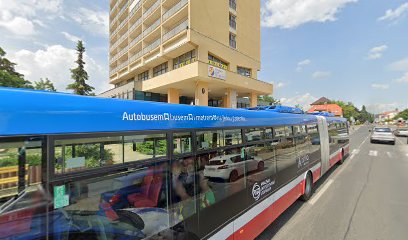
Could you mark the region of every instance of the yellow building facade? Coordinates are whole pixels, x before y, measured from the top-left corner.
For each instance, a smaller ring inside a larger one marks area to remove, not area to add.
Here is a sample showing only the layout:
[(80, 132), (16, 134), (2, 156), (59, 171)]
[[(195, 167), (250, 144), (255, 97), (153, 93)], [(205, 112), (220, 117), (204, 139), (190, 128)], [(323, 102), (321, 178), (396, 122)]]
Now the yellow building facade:
[(102, 97), (113, 97), (131, 99), (157, 101), (232, 108), (256, 106), (258, 95), (270, 95), (273, 91), (272, 84), (258, 80), (257, 74), (260, 69), (260, 0), (110, 0), (110, 75), (109, 82), (116, 87), (101, 94)]

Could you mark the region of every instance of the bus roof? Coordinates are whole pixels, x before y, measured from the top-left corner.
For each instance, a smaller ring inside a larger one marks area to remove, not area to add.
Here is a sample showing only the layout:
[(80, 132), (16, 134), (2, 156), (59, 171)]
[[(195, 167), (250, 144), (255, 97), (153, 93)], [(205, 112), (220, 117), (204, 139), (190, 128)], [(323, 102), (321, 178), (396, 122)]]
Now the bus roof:
[[(60, 134), (75, 133), (134, 131), (203, 128), (240, 127), (308, 124), (316, 122), (316, 116), (303, 114), (290, 114), (267, 111), (251, 111), (243, 109), (231, 109), (151, 102), (81, 96), (70, 94), (8, 88), (0, 88), (0, 136)], [(330, 121), (345, 122), (344, 118), (326, 118)]]

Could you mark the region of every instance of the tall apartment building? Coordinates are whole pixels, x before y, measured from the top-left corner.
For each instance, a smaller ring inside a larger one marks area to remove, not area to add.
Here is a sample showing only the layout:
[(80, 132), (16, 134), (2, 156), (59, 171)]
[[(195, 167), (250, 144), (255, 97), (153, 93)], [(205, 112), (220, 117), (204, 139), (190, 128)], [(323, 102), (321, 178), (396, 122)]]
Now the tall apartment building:
[(257, 79), (257, 74), (260, 69), (260, 0), (110, 0), (110, 74), (109, 83), (116, 85), (113, 89), (101, 94), (102, 97), (115, 97), (119, 98), (212, 106), (231, 108), (253, 106), (257, 105), (257, 96), (262, 95), (273, 94), (273, 85)]

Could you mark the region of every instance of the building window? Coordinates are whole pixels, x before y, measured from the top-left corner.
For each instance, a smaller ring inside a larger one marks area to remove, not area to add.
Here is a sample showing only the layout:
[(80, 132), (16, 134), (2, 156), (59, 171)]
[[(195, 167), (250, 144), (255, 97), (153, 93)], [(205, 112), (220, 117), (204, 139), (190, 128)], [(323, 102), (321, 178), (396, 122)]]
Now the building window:
[(242, 67), (237, 67), (237, 73), (243, 76), (247, 77), (251, 77), (251, 69)]
[(217, 67), (222, 68), (226, 70), (228, 69), (228, 63), (225, 62), (221, 60), (216, 57), (215, 57), (210, 54), (208, 56), (209, 64), (210, 64)]
[(230, 8), (236, 10), (236, 0), (229, 0), (229, 4)]
[(168, 68), (168, 62), (166, 62), (164, 63), (159, 65), (153, 68), (153, 77), (155, 77), (163, 74), (167, 72)]
[(229, 23), (231, 28), (236, 30), (236, 16), (232, 14), (230, 14), (229, 17)]
[(139, 74), (138, 76), (138, 80), (142, 80), (142, 81), (150, 79), (149, 78), (149, 71), (148, 70), (144, 72)]
[(196, 50), (192, 50), (192, 51), (186, 53), (178, 57), (173, 59), (173, 68), (176, 69), (184, 66), (194, 62), (196, 61)]
[(230, 47), (235, 48), (236, 48), (236, 35), (232, 33), (229, 34), (229, 39)]

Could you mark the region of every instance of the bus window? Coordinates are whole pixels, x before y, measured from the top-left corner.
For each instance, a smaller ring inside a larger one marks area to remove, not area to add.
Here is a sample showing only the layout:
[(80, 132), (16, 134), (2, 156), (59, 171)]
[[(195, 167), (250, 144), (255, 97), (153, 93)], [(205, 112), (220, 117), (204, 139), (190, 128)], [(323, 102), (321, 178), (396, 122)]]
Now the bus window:
[(240, 144), (242, 143), (241, 129), (232, 129), (228, 130), (223, 130), (225, 142), (225, 146), (228, 146)]
[(44, 219), (40, 216), (44, 216), (47, 208), (47, 197), (41, 183), (42, 143), (41, 139), (35, 138), (32, 138), (21, 141), (8, 142), (4, 141), (0, 142), (0, 239), (5, 239), (17, 237), (26, 238), (36, 237), (36, 234), (44, 234)]
[(224, 146), (224, 136), (222, 130), (218, 130), (216, 131), (204, 131), (198, 132), (196, 133), (197, 141), (197, 149), (199, 150), (203, 150), (207, 149), (216, 148)]
[(192, 152), (192, 141), (191, 134), (190, 132), (187, 132), (183, 133), (174, 133), (173, 136), (173, 153), (176, 154), (183, 154)]
[(306, 134), (306, 127), (305, 125), (302, 125), (298, 126), (293, 126), (295, 136), (296, 135), (302, 135)]
[(249, 129), (246, 129), (244, 130), (245, 134), (245, 138), (247, 142), (257, 141), (261, 141), (261, 140), (265, 139), (265, 135), (264, 130), (266, 129), (260, 128), (253, 128)]
[[(85, 237), (92, 239), (110, 240), (117, 239), (141, 239), (148, 238), (160, 232), (169, 228), (170, 212), (167, 205), (168, 200), (167, 183), (168, 164), (164, 163), (146, 165), (137, 169), (127, 170), (114, 174), (88, 177), (87, 179), (66, 183), (53, 183), (54, 200), (54, 207), (49, 216), (51, 237), (57, 239), (75, 239)], [(68, 199), (62, 203), (57, 199), (64, 197)]]
[(149, 135), (144, 135), (124, 136), (124, 162), (129, 162), (148, 159), (153, 158), (162, 157), (166, 156), (167, 152), (167, 142), (165, 134), (153, 134)]
[(297, 155), (296, 155), (294, 139), (290, 137), (280, 138), (276, 139), (276, 156), (278, 176), (278, 184), (281, 185), (285, 184), (291, 180), (296, 177), (297, 171), (297, 160), (296, 162)]
[(123, 138), (120, 136), (116, 137), (87, 138), (55, 140), (55, 144), (54, 155), (56, 160), (55, 169), (55, 173), (62, 173), (78, 171), (93, 168), (110, 165), (123, 163)]

